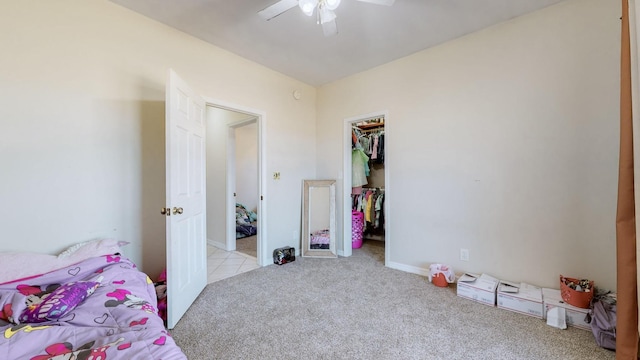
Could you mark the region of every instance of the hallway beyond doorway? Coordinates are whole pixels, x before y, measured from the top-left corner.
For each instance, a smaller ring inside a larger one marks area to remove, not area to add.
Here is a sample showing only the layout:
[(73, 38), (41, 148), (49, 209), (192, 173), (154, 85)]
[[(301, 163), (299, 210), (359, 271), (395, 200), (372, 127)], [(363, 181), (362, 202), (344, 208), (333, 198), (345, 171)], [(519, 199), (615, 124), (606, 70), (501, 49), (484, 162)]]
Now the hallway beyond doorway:
[(260, 267), (257, 263), (256, 258), (236, 251), (226, 251), (210, 245), (207, 245), (207, 262), (208, 272), (207, 283), (211, 283), (246, 272), (256, 269)]

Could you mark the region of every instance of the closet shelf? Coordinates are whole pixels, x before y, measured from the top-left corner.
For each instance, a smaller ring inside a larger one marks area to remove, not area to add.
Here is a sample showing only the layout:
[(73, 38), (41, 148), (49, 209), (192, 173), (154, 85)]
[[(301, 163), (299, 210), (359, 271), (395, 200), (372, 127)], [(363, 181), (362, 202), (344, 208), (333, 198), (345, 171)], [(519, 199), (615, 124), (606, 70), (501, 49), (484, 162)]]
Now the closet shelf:
[(364, 130), (374, 129), (382, 127), (384, 127), (384, 122), (379, 122), (381, 123), (373, 123), (358, 125), (356, 125), (359, 129)]

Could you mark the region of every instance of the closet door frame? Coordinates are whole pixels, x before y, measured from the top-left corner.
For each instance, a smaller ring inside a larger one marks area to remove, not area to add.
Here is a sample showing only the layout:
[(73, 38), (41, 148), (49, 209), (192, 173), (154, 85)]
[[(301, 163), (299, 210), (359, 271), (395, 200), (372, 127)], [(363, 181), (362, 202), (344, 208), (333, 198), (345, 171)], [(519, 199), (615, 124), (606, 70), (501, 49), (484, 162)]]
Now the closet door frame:
[[(342, 247), (339, 251), (339, 255), (347, 257), (352, 255), (352, 226), (351, 213), (352, 157), (352, 125), (358, 122), (370, 119), (384, 117), (385, 145), (385, 159), (388, 159), (389, 129), (389, 115), (387, 110), (384, 110), (356, 116), (344, 119), (343, 132), (343, 181), (342, 192), (343, 212), (342, 216), (343, 236), (343, 240)], [(390, 261), (391, 237), (390, 217), (385, 215), (385, 266), (389, 267)], [(384, 179), (385, 177), (385, 190), (384, 213), (388, 214), (391, 187), (389, 170), (385, 168)]]

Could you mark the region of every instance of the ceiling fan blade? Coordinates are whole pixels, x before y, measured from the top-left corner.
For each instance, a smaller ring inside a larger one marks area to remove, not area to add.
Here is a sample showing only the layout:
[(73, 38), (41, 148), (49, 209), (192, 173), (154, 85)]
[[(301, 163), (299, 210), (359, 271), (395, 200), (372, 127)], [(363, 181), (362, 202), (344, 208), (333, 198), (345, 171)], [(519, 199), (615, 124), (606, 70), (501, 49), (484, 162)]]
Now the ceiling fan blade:
[(358, 1), (375, 4), (382, 5), (391, 6), (394, 4), (395, 0), (358, 0)]
[(335, 19), (333, 20), (328, 22), (322, 23), (323, 32), (325, 36), (332, 36), (337, 34), (338, 33), (337, 26)]
[(269, 20), (285, 12), (298, 5), (298, 0), (280, 0), (274, 4), (258, 12), (258, 15), (265, 20)]

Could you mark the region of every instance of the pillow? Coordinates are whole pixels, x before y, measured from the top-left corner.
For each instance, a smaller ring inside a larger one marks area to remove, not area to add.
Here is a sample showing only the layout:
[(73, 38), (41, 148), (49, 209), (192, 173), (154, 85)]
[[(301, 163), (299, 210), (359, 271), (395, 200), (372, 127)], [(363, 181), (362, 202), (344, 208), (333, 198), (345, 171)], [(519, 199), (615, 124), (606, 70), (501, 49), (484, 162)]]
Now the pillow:
[(33, 277), (74, 264), (93, 257), (116, 254), (121, 252), (120, 247), (129, 243), (110, 239), (101, 239), (81, 243), (71, 246), (57, 256), (53, 255), (25, 252), (0, 252), (0, 263), (4, 271), (0, 271), (0, 284), (3, 284)]
[[(53, 255), (24, 252), (4, 252), (0, 254), (0, 264), (2, 264), (2, 271), (0, 271), (0, 285), (12, 281), (21, 280), (45, 273), (55, 269), (54, 264), (59, 264), (57, 257)], [(70, 264), (64, 263), (60, 268)]]
[(66, 249), (58, 255), (58, 259), (72, 258), (76, 258), (80, 261), (88, 258), (105, 255), (111, 255), (121, 252), (120, 247), (129, 243), (127, 242), (123, 242), (112, 239), (100, 239), (89, 241), (76, 244)]
[(100, 283), (92, 281), (79, 281), (77, 282), (63, 284), (52, 292), (36, 295), (31, 295), (27, 297), (27, 307), (21, 314), (19, 318), (19, 323), (37, 323), (52, 320), (56, 320), (66, 315), (93, 293)]

